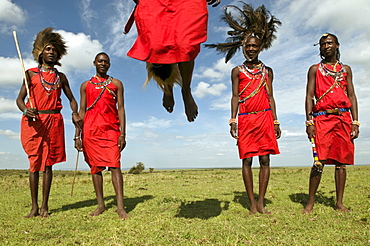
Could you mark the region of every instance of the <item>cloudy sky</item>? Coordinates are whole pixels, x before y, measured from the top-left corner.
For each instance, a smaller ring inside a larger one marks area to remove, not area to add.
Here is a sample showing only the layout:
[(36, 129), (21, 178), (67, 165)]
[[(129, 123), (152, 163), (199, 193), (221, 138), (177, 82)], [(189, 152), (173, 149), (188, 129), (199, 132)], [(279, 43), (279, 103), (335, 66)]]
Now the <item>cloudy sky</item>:
[[(107, 52), (111, 58), (110, 75), (121, 80), (125, 87), (125, 103), (127, 119), (127, 147), (122, 153), (122, 168), (127, 169), (139, 162), (143, 162), (147, 168), (194, 168), (239, 167), (241, 162), (238, 157), (235, 141), (229, 134), (230, 102), (231, 89), (230, 74), (232, 68), (244, 61), (242, 54), (235, 55), (226, 65), (222, 56), (213, 51), (203, 48), (196, 61), (192, 89), (199, 108), (199, 115), (195, 122), (190, 123), (186, 120), (179, 87), (175, 89), (176, 108), (172, 114), (167, 113), (161, 106), (161, 93), (154, 83), (150, 83), (145, 89), (141, 88), (146, 77), (145, 63), (125, 56), (137, 36), (135, 26), (128, 35), (122, 34), (124, 24), (134, 5), (132, 1), (114, 0), (99, 1), (83, 0), (50, 1), (34, 0), (0, 0), (0, 169), (28, 169), (28, 162), (19, 140), (21, 113), (15, 105), (15, 100), (22, 82), (22, 73), (12, 34), (13, 30), (17, 31), (19, 41), (26, 68), (36, 67), (31, 54), (33, 41), (37, 33), (47, 27), (52, 27), (64, 37), (68, 46), (68, 54), (61, 61), (63, 67), (57, 68), (67, 75), (76, 99), (79, 100), (79, 87), (82, 82), (93, 76), (95, 71), (92, 62), (96, 54), (101, 51)], [(278, 115), (281, 125), (282, 137), (278, 140), (281, 154), (271, 157), (271, 166), (302, 166), (309, 167), (312, 163), (311, 149), (305, 133), (304, 99), (307, 70), (311, 65), (320, 61), (318, 47), (313, 46), (324, 32), (333, 32), (339, 37), (342, 62), (351, 66), (354, 74), (354, 82), (359, 105), (360, 137), (356, 141), (355, 165), (369, 164), (370, 152), (370, 106), (370, 88), (368, 80), (370, 76), (370, 24), (368, 20), (370, 13), (370, 2), (366, 0), (339, 1), (331, 0), (255, 0), (250, 2), (255, 7), (264, 4), (283, 24), (278, 30), (277, 37), (272, 48), (260, 54), (260, 59), (274, 70), (274, 91)], [(241, 5), (237, 1), (223, 0), (218, 8), (209, 8), (209, 34), (207, 43), (223, 42), (226, 37), (227, 25), (219, 20), (222, 13), (222, 6), (229, 4)], [(55, 166), (56, 169), (73, 169), (75, 164), (76, 151), (73, 147), (74, 128), (71, 122), (71, 112), (65, 97), (63, 97), (66, 134), (67, 162)], [(86, 169), (87, 165), (80, 159), (79, 169)]]

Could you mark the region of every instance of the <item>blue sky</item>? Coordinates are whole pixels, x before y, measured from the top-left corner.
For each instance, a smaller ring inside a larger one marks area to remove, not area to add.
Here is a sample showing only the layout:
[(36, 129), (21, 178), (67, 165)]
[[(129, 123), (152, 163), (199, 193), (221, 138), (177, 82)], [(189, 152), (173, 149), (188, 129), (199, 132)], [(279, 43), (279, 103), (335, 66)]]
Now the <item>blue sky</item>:
[[(244, 61), (241, 53), (234, 56), (228, 64), (224, 63), (223, 57), (214, 51), (203, 48), (196, 61), (192, 86), (192, 90), (199, 108), (199, 115), (194, 123), (187, 122), (179, 88), (175, 88), (175, 108), (172, 114), (167, 113), (161, 105), (162, 93), (152, 81), (145, 89), (141, 88), (146, 77), (145, 63), (125, 56), (137, 36), (135, 26), (127, 36), (122, 34), (123, 26), (134, 5), (132, 1), (107, 0), (103, 1), (79, 0), (51, 1), (33, 0), (0, 0), (0, 169), (28, 169), (28, 160), (21, 146), (19, 138), (21, 113), (15, 105), (15, 100), (22, 82), (22, 72), (12, 35), (13, 30), (17, 31), (19, 41), (26, 68), (37, 66), (31, 55), (33, 41), (37, 33), (47, 27), (52, 27), (64, 37), (68, 46), (68, 54), (61, 60), (62, 66), (57, 68), (67, 75), (76, 99), (79, 100), (79, 87), (82, 82), (93, 76), (95, 71), (92, 62), (96, 54), (101, 51), (107, 52), (111, 58), (110, 75), (121, 80), (125, 88), (125, 102), (127, 122), (127, 147), (122, 153), (122, 168), (127, 169), (139, 162), (143, 162), (147, 168), (193, 168), (240, 167), (241, 163), (234, 140), (229, 134), (230, 102), (231, 90), (230, 73), (232, 68)], [(368, 19), (370, 12), (369, 0), (338, 1), (332, 0), (271, 0), (265, 1), (255, 0), (250, 2), (256, 7), (263, 4), (284, 24), (278, 30), (277, 39), (269, 50), (262, 52), (259, 58), (274, 70), (274, 90), (278, 116), (281, 123), (282, 137), (278, 141), (281, 154), (271, 157), (271, 166), (302, 166), (309, 167), (312, 163), (311, 147), (305, 133), (304, 99), (307, 70), (311, 65), (320, 61), (318, 47), (313, 46), (324, 32), (333, 32), (339, 37), (342, 62), (351, 66), (354, 74), (354, 82), (359, 105), (360, 137), (355, 142), (356, 148), (355, 165), (369, 164), (370, 152), (370, 106), (370, 87), (368, 81), (370, 74), (370, 23)], [(219, 20), (222, 13), (221, 6), (228, 4), (240, 5), (237, 1), (223, 0), (218, 8), (209, 8), (209, 33), (207, 43), (222, 42), (226, 39), (227, 25)], [(71, 122), (71, 113), (67, 100), (63, 96), (66, 133), (67, 162), (55, 165), (55, 169), (73, 169), (75, 164), (76, 151), (73, 147), (74, 128)], [(80, 159), (79, 169), (87, 169), (87, 165)], [(258, 166), (256, 158), (253, 166)]]

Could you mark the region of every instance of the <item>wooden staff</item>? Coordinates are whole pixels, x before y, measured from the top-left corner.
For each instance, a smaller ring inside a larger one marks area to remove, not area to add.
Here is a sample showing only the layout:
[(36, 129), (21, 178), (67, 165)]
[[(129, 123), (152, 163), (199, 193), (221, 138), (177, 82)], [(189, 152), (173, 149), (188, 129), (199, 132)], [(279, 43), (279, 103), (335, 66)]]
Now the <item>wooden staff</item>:
[(76, 161), (74, 173), (74, 176), (72, 184), (71, 195), (72, 197), (73, 195), (73, 191), (76, 175), (76, 174), (78, 166), (79, 155), (79, 151), (77, 152)]
[(135, 20), (134, 17), (135, 12), (137, 5), (135, 5), (135, 6), (126, 22), (124, 26), (124, 30), (123, 33), (125, 34), (129, 33), (130, 30)]
[[(16, 31), (13, 31), (13, 35), (16, 47), (21, 64), (22, 69), (23, 73), (24, 81), (26, 89), (28, 101), (30, 102), (30, 107), (34, 109), (32, 101), (30, 97), (30, 93), (27, 76), (26, 77), (26, 72), (22, 56), (19, 45), (17, 37)], [(35, 121), (35, 119), (33, 116), (33, 121)]]

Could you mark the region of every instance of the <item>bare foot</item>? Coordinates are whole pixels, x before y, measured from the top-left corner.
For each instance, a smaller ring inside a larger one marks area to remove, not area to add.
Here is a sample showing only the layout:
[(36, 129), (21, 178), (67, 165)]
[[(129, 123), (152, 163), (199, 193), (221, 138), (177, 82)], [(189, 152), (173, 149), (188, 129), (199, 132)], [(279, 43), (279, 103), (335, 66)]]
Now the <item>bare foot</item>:
[(127, 218), (131, 216), (123, 209), (117, 209), (117, 213), (118, 213), (120, 219), (123, 220), (127, 219)]
[(105, 210), (104, 206), (103, 208), (99, 208), (99, 206), (96, 210), (89, 214), (89, 216), (93, 217), (96, 216), (100, 215), (101, 214), (105, 211)]
[(23, 217), (25, 218), (30, 218), (38, 216), (39, 214), (38, 210), (40, 210), (38, 208), (35, 208), (31, 209), (30, 213), (26, 216)]
[(40, 211), (40, 216), (41, 218), (45, 218), (50, 217), (50, 214), (48, 212), (48, 208), (41, 208)]
[(302, 210), (302, 214), (310, 214), (313, 210), (313, 205), (305, 205), (307, 206), (303, 209), (305, 210)]
[(198, 108), (190, 91), (187, 93), (183, 91), (182, 92), (185, 109), (185, 113), (189, 122), (193, 122), (196, 118), (198, 114)]
[(258, 206), (251, 206), (250, 209), (249, 215), (252, 215), (258, 212), (257, 207)]
[(258, 212), (262, 214), (266, 214), (269, 215), (272, 213), (268, 211), (263, 207), (259, 208), (258, 207)]
[(162, 102), (163, 102), (162, 104), (165, 109), (170, 113), (174, 112), (173, 111), (174, 106), (175, 102), (173, 96), (173, 95), (172, 88), (170, 93), (163, 93), (163, 97)]
[(341, 205), (337, 205), (336, 207), (336, 211), (347, 212), (351, 212), (351, 210), (347, 209), (345, 206)]

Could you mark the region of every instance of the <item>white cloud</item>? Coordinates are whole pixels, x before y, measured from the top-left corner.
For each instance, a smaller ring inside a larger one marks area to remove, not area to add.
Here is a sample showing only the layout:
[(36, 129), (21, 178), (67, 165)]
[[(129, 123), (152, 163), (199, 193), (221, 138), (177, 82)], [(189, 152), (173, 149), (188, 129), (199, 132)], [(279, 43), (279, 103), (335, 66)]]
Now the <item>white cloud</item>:
[(67, 32), (63, 30), (56, 30), (56, 32), (60, 33), (66, 42), (68, 54), (62, 58), (61, 62), (63, 66), (63, 72), (76, 72), (81, 73), (81, 71), (89, 71), (89, 69), (93, 67), (93, 62), (95, 55), (103, 50), (103, 45), (97, 40), (93, 40), (90, 35), (87, 35), (83, 33), (79, 33), (75, 34), (76, 33)]
[(17, 28), (17, 26), (24, 24), (27, 17), (27, 12), (19, 7), (19, 6), (15, 4), (8, 0), (0, 0), (0, 33), (8, 33), (12, 30), (18, 29)]
[(227, 89), (227, 86), (221, 83), (217, 84), (213, 84), (211, 85), (205, 82), (200, 82), (195, 88), (193, 94), (195, 96), (199, 98), (202, 98), (206, 96), (207, 95), (217, 96), (221, 95), (224, 90)]
[(0, 96), (0, 113), (9, 112), (14, 112), (19, 111), (16, 105), (15, 100), (6, 99)]
[(168, 128), (171, 126), (172, 126), (172, 121), (170, 120), (159, 119), (155, 117), (152, 116), (147, 120), (143, 122), (134, 122), (130, 124), (130, 127), (136, 128), (147, 129)]
[(5, 136), (9, 139), (14, 139), (19, 140), (20, 137), (19, 133), (14, 132), (10, 130), (4, 130), (0, 129), (0, 135), (4, 135)]

